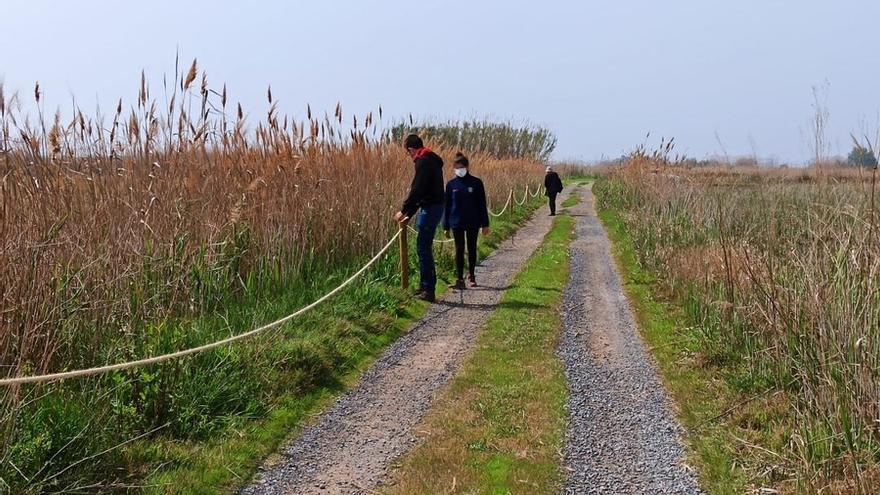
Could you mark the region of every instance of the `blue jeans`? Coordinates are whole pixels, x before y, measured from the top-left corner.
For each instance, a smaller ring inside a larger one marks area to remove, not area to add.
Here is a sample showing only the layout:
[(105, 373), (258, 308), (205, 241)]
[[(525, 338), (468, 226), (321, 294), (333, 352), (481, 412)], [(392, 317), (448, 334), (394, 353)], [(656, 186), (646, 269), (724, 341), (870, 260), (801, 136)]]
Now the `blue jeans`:
[(442, 204), (430, 205), (421, 207), (416, 217), (416, 226), (418, 233), (416, 241), (416, 248), (419, 261), (420, 279), (420, 289), (422, 289), (434, 292), (436, 284), (436, 277), (435, 264), (433, 254), (433, 243), (437, 227), (442, 218), (444, 208)]

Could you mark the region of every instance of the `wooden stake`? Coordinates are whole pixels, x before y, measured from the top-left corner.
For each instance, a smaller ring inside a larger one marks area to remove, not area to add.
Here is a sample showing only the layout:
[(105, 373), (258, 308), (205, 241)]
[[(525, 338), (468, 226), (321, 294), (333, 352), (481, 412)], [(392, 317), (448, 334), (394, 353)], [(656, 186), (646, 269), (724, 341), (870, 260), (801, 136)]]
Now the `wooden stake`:
[(408, 229), (405, 224), (401, 224), (401, 234), (399, 238), (400, 257), (401, 287), (405, 290), (409, 288), (409, 277), (408, 242), (407, 243), (408, 235)]

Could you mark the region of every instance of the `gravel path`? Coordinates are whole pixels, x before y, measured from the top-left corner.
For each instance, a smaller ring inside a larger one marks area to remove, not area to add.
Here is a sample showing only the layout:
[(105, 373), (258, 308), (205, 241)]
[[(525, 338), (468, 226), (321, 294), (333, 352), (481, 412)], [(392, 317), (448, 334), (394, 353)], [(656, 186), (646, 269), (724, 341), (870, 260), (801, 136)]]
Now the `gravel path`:
[(392, 344), (351, 389), (340, 398), (296, 439), (285, 448), (279, 459), (264, 467), (252, 484), (239, 492), (243, 495), (294, 494), (335, 494), (368, 493), (380, 483), (390, 462), (410, 449), (415, 441), (411, 431), (428, 410), (440, 388), (453, 376), (466, 353), (473, 345), (476, 335), (500, 300), (505, 288), (543, 239), (551, 224), (546, 205), (539, 209), (533, 218), (489, 257), (477, 270), (477, 280), (483, 287), (459, 292), (450, 291), (405, 335)]
[(564, 454), (568, 477), (563, 492), (567, 494), (701, 494), (693, 470), (684, 464), (684, 451), (680, 439), (683, 431), (676, 421), (663, 385), (639, 335), (631, 309), (622, 289), (605, 231), (595, 213), (590, 186), (581, 186), (578, 191), (582, 201), (569, 210), (577, 219), (576, 238), (571, 247), (571, 274), (563, 300), (563, 336), (558, 353), (564, 361), (571, 394), (568, 403), (570, 418)]

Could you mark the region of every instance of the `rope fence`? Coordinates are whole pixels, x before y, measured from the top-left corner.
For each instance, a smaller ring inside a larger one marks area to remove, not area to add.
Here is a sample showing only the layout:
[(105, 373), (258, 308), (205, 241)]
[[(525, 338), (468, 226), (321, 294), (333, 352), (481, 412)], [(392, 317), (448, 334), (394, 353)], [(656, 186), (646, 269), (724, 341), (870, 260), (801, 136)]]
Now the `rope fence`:
[(514, 189), (511, 189), (508, 196), (507, 200), (504, 206), (500, 212), (496, 213), (491, 211), (491, 209), (487, 208), (490, 214), (491, 215), (495, 217), (500, 217), (507, 209), (511, 202), (511, 200), (513, 196)]
[(514, 202), (515, 201), (517, 206), (521, 206), (524, 205), (527, 200), (529, 196), (529, 187), (527, 184), (526, 190), (525, 188), (524, 195), (522, 201), (516, 200), (515, 196), (514, 198)]
[[(406, 230), (401, 226), (386, 244), (364, 265), (347, 279), (315, 301), (284, 317), (246, 332), (235, 335), (213, 342), (199, 346), (161, 355), (120, 363), (89, 368), (48, 374), (16, 377), (0, 379), (0, 387), (6, 387), (25, 384), (50, 382), (101, 374), (159, 363), (199, 353), (253, 337), (265, 331), (279, 326), (315, 308), (334, 296), (361, 276), (384, 255), (399, 239), (401, 246), (401, 278), (403, 285), (408, 285), (408, 264), (403, 255), (406, 251)], [(505, 207), (498, 213), (488, 212), (496, 217), (501, 216), (511, 204), (511, 198), (518, 205), (523, 205), (529, 196), (529, 188), (527, 184), (523, 201), (519, 202), (514, 197), (515, 189), (511, 189)], [(453, 241), (452, 239), (434, 241), (442, 243)], [(406, 228), (417, 233), (410, 225)]]
[[(530, 192), (531, 186), (527, 184), (526, 190), (522, 202), (518, 201), (514, 202), (521, 207), (529, 196), (533, 198), (538, 196), (542, 189), (539, 185), (533, 193)], [(487, 207), (488, 212), (495, 217), (500, 217), (507, 209), (511, 203), (515, 190), (512, 188), (509, 193), (507, 200), (503, 209), (498, 213), (491, 212), (491, 209)], [(452, 242), (455, 240), (453, 239), (434, 239), (434, 243), (440, 244)], [(418, 234), (418, 230), (408, 225), (409, 230), (414, 233)]]
[[(441, 244), (445, 243), (452, 242), (455, 240), (453, 239), (436, 239), (436, 237), (433, 241), (434, 243)], [(416, 234), (418, 234), (418, 230), (408, 225), (408, 229), (412, 232)]]
[(41, 375), (0, 379), (0, 386), (9, 386), (22, 384), (54, 381), (100, 374), (158, 363), (202, 352), (255, 336), (260, 333), (283, 324), (309, 311), (329, 299), (362, 275), (365, 271), (379, 260), (394, 244), (400, 236), (402, 229), (400, 229), (365, 265), (338, 286), (310, 304), (286, 316), (275, 321), (246, 332), (204, 345), (175, 352), (133, 361), (78, 370)]

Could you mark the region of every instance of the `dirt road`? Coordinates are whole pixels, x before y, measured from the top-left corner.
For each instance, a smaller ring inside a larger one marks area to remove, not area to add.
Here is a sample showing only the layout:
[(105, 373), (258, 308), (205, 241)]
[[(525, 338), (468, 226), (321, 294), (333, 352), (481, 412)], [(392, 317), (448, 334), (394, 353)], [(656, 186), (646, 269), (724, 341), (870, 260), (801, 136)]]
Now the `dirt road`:
[[(610, 251), (610, 243), (596, 215), (590, 186), (573, 187), (582, 201), (568, 210), (577, 220), (576, 237), (571, 246), (571, 275), (564, 295), (562, 337), (559, 350), (571, 391), (568, 406), (570, 417), (563, 454), (566, 479), (562, 492), (568, 494), (701, 494), (693, 470), (685, 464), (680, 428), (654, 365), (642, 341)], [(481, 289), (447, 293), (410, 332), (393, 344), (350, 390), (284, 449), (280, 459), (264, 467), (257, 479), (239, 493), (251, 495), (282, 494), (364, 494), (380, 488), (389, 464), (413, 446), (412, 428), (423, 418), (441, 387), (450, 380), (513, 277), (538, 246), (552, 223), (545, 206), (510, 240), (497, 250), (477, 271)]]
[(367, 493), (380, 483), (391, 461), (409, 449), (415, 441), (411, 431), (430, 407), (437, 392), (455, 373), (464, 356), (473, 345), (477, 333), (499, 302), (505, 288), (541, 242), (552, 223), (545, 206), (537, 210), (533, 218), (489, 257), (477, 270), (477, 279), (482, 288), (460, 292), (450, 291), (405, 335), (388, 348), (352, 389), (343, 395), (296, 439), (286, 447), (280, 459), (264, 467), (253, 483), (239, 492), (248, 495), (285, 494), (334, 494)]
[(565, 467), (568, 474), (563, 492), (569, 494), (701, 494), (694, 473), (684, 462), (684, 450), (680, 441), (683, 431), (676, 421), (664, 388), (641, 339), (610, 250), (610, 243), (603, 227), (596, 215), (593, 196), (589, 186), (581, 186), (577, 193), (582, 200), (569, 211), (577, 219), (576, 238), (571, 247), (571, 273), (563, 303), (563, 333), (559, 353), (564, 362), (570, 389), (568, 405), (570, 420), (564, 452)]

